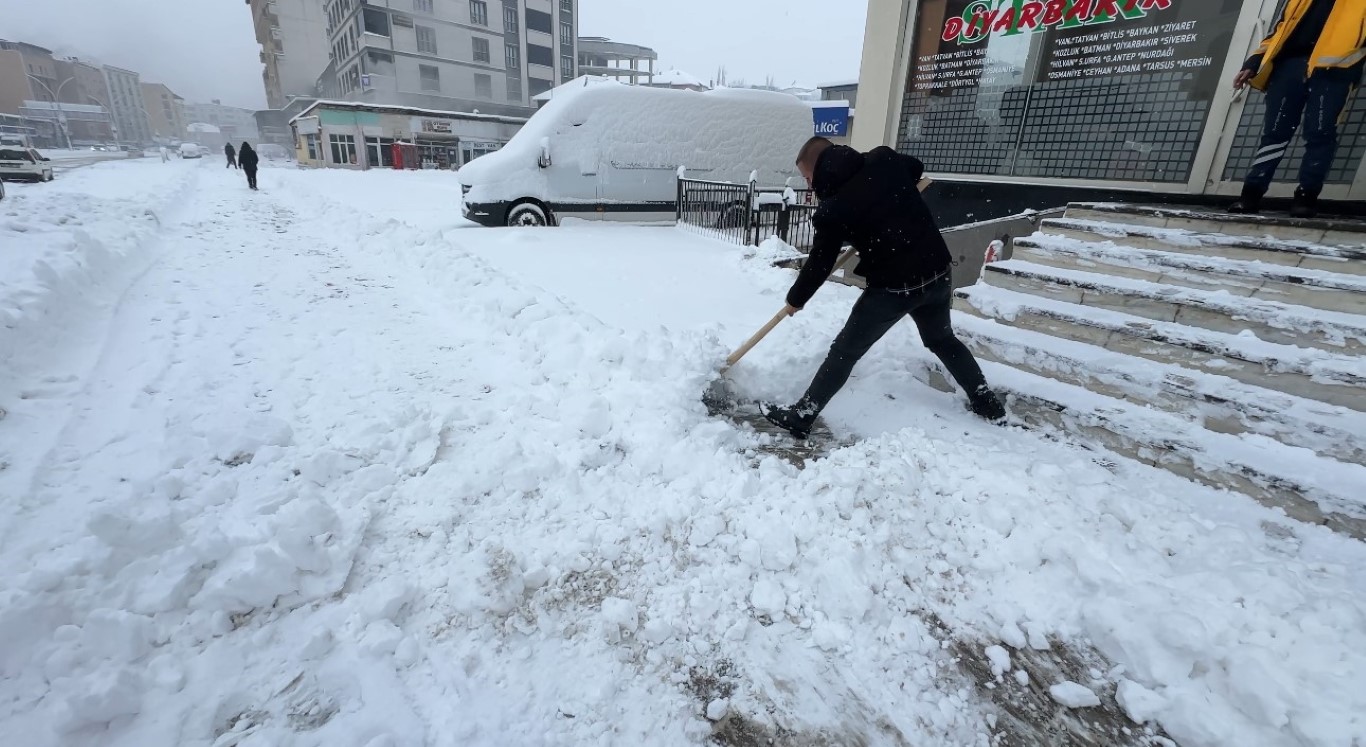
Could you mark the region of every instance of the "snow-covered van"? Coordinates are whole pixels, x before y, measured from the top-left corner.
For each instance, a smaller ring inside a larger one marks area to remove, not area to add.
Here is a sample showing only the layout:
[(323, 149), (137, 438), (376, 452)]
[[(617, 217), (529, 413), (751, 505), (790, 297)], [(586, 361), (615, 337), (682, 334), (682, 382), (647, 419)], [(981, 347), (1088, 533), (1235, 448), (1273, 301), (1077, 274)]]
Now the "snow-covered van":
[(811, 110), (801, 101), (785, 94), (728, 88), (704, 92), (660, 89), (606, 82), (561, 88), (501, 150), (480, 157), (460, 168), (465, 217), (487, 226), (553, 226), (565, 218), (651, 222), (674, 220), (679, 168), (692, 178), (747, 183), (756, 170), (760, 185), (781, 187), (799, 176), (793, 160), (801, 146), (812, 134)]

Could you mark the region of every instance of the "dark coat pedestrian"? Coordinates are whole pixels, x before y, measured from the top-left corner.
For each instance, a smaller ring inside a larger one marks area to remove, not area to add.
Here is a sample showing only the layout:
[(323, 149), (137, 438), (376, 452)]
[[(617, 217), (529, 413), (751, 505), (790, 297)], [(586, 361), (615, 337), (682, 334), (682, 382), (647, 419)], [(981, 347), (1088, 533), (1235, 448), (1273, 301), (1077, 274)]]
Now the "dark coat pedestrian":
[(227, 143), (224, 148), (224, 152), (227, 160), (227, 168), (239, 168), (236, 158), (236, 153), (231, 143)]
[(257, 171), (259, 159), (256, 153), (247, 142), (243, 142), (238, 152), (238, 160), (242, 168), (246, 173), (249, 186), (252, 190), (257, 190)]
[(827, 358), (801, 399), (790, 407), (765, 410), (769, 420), (802, 438), (810, 431), (818, 415), (845, 384), (858, 361), (902, 318), (911, 316), (927, 349), (937, 356), (967, 396), (973, 412), (995, 422), (1005, 418), (1005, 410), (988, 385), (978, 363), (953, 331), (950, 318), (953, 291), (951, 254), (918, 187), (925, 171), (921, 161), (883, 146), (866, 154), (813, 137), (803, 148), (797, 164), (821, 201), (811, 220), (816, 231), (812, 250), (787, 297), (789, 315), (800, 311), (829, 277), (845, 242), (858, 249), (858, 272), (868, 284), (834, 343)]

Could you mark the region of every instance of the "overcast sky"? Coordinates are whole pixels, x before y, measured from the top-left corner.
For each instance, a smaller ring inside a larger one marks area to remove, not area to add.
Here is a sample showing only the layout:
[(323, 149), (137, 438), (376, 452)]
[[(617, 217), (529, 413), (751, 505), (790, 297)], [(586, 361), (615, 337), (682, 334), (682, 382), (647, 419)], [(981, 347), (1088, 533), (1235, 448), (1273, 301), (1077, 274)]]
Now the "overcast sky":
[[(819, 0), (689, 0), (685, 2), (626, 0), (580, 0), (580, 33), (649, 46), (659, 52), (661, 68), (678, 67), (705, 81), (714, 78), (718, 67), (726, 66), (729, 79), (761, 84), (768, 75), (781, 87), (795, 82), (810, 86), (829, 81), (857, 77), (866, 9), (865, 2)], [(263, 109), (265, 101), (249, 7), (241, 0), (0, 0), (0, 35), (12, 41), (24, 41), (47, 47), (61, 54), (94, 57), (103, 62), (140, 71), (144, 80), (162, 82), (189, 101), (222, 100), (224, 104)]]

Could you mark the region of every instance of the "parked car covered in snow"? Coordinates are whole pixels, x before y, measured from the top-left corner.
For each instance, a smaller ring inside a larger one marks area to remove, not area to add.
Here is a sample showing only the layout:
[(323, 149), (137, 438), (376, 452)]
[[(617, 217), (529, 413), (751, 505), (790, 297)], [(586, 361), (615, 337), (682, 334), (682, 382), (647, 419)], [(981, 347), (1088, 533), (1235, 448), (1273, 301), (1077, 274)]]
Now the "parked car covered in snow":
[(13, 181), (22, 180), (37, 182), (53, 181), (54, 171), (49, 159), (43, 156), (35, 149), (12, 146), (0, 147), (0, 179)]
[(796, 153), (812, 132), (811, 109), (793, 96), (763, 91), (724, 89), (702, 92), (629, 86), (609, 81), (560, 89), (501, 150), (480, 157), (459, 170), (466, 217), (487, 226), (553, 226), (565, 218), (653, 222), (674, 221), (679, 167), (697, 179), (747, 183), (756, 170), (761, 184), (780, 187), (799, 176), (794, 163)]
[(179, 153), (182, 158), (191, 159), (195, 159), (202, 158), (205, 153), (205, 149), (194, 143), (182, 143), (179, 147)]

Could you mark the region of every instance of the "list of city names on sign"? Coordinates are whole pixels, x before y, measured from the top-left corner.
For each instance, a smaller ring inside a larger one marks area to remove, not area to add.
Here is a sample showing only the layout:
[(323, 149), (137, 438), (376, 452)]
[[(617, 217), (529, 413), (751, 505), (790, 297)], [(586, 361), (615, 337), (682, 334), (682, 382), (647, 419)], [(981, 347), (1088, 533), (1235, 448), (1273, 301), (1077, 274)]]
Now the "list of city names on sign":
[[(1050, 54), (1039, 77), (1047, 80), (1206, 68), (1214, 64), (1214, 58), (1198, 54), (1207, 50), (1200, 44), (1199, 21), (1182, 21), (1165, 24), (1091, 32), (1053, 40)], [(975, 86), (1005, 85), (1020, 82), (1011, 75), (1020, 71), (1019, 67), (987, 56), (986, 45), (918, 57), (913, 77), (915, 90), (936, 90)]]
[(987, 86), (1008, 82), (1004, 75), (1020, 68), (986, 57), (986, 47), (972, 48), (919, 57), (914, 75), (915, 89), (920, 90), (934, 90), (972, 86)]
[(1046, 70), (1040, 77), (1047, 80), (1206, 68), (1214, 63), (1213, 57), (1196, 55), (1194, 51), (1204, 51), (1197, 31), (1198, 21), (1184, 21), (1151, 26), (1093, 32), (1056, 40)]

